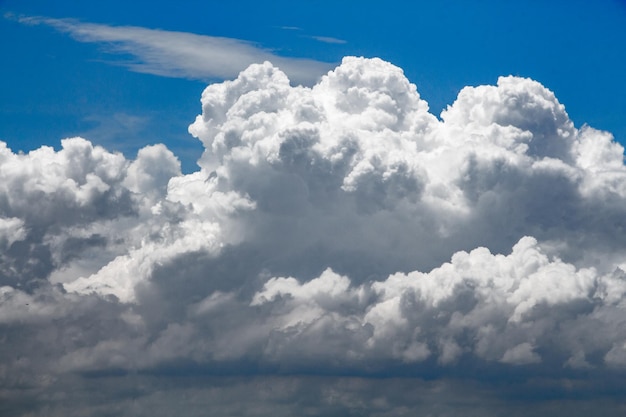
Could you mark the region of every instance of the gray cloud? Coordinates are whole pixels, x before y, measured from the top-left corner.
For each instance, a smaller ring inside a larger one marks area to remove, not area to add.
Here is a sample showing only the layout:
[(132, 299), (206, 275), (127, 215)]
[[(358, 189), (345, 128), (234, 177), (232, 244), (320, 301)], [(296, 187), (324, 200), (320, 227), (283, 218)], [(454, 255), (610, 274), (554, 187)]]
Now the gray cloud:
[(172, 404), (184, 397), (189, 416), (207, 411), (222, 415), (459, 415), (521, 415), (530, 412), (548, 415), (582, 415), (600, 406), (605, 415), (620, 415), (623, 395), (614, 383), (623, 376), (626, 354), (625, 320), (626, 266), (624, 233), (626, 178), (622, 147), (607, 132), (575, 127), (554, 95), (538, 82), (518, 77), (501, 77), (495, 86), (466, 87), (438, 119), (399, 68), (378, 59), (347, 58), (312, 87), (292, 87), (286, 74), (268, 62), (251, 66), (233, 80), (209, 85), (202, 95), (202, 112), (188, 130), (206, 147), (197, 172), (183, 176), (177, 158), (163, 145), (146, 146), (133, 161), (77, 138), (64, 140), (60, 151), (44, 147), (23, 156), (4, 147), (0, 153), (0, 238), (1, 254), (0, 325), (5, 336), (0, 363), (0, 382), (6, 413), (29, 415), (79, 414), (166, 415)]

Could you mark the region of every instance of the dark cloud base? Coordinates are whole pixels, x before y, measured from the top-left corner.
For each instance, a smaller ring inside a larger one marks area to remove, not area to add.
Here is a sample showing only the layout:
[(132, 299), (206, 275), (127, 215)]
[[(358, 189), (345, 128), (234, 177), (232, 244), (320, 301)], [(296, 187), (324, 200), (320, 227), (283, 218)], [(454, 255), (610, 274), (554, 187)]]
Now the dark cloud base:
[(92, 416), (168, 416), (175, 414), (190, 416), (218, 415), (223, 416), (259, 416), (263, 415), (290, 416), (404, 416), (421, 415), (444, 416), (523, 416), (530, 415), (575, 416), (591, 415), (618, 416), (625, 412), (624, 389), (618, 389), (620, 378), (600, 379), (548, 379), (538, 378), (522, 381), (477, 381), (473, 378), (457, 379), (442, 377), (435, 379), (405, 378), (371, 378), (336, 376), (291, 376), (261, 375), (231, 376), (149, 375), (128, 374), (88, 376), (66, 375), (48, 390), (33, 389), (9, 390), (3, 391), (3, 397), (11, 399), (0, 407), (1, 415)]

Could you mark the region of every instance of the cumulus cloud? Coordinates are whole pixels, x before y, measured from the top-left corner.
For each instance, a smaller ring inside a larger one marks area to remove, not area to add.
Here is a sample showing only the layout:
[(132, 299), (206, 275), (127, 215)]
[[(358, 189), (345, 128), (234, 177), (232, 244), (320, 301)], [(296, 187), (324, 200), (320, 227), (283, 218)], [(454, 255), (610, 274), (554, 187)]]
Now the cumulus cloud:
[(102, 24), (86, 23), (71, 19), (58, 19), (39, 17), (20, 17), (19, 21), (26, 24), (44, 24), (71, 35), (75, 39), (81, 42), (105, 44), (115, 53), (132, 55), (136, 60), (121, 63), (134, 71), (170, 77), (178, 77), (205, 80), (234, 78), (241, 71), (251, 64), (268, 60), (276, 64), (291, 77), (292, 81), (296, 83), (312, 84), (322, 75), (331, 68), (331, 64), (310, 59), (282, 57), (269, 50), (247, 41), (231, 38), (200, 35), (189, 33), (130, 26), (111, 26)]
[[(224, 413), (248, 415), (227, 399), (250, 393), (254, 377), (287, 392), (247, 395), (251, 403), (266, 403), (265, 414), (294, 413), (279, 404), (312, 402), (311, 414), (369, 410), (371, 415), (410, 415), (421, 406), (409, 398), (430, 398), (435, 389), (421, 378), (437, 381), (441, 389), (475, 404), (475, 415), (500, 415), (507, 397), (538, 397), (544, 388), (566, 402), (593, 385), (600, 396), (611, 397), (610, 379), (622, 375), (626, 361), (625, 301), (626, 287), (625, 227), (626, 173), (622, 148), (609, 133), (574, 125), (552, 92), (534, 80), (502, 76), (494, 86), (466, 87), (438, 119), (400, 69), (382, 60), (349, 57), (312, 87), (292, 86), (286, 74), (268, 62), (252, 65), (232, 80), (209, 85), (202, 94), (202, 112), (188, 130), (206, 147), (197, 172), (183, 176), (177, 158), (163, 145), (146, 146), (131, 161), (80, 138), (65, 139), (59, 151), (47, 147), (17, 155), (4, 145), (0, 153), (0, 234), (1, 257), (0, 324), (7, 334), (0, 369), (1, 383), (15, 407), (29, 394), (19, 388), (25, 384), (36, 394), (55, 386), (61, 399), (79, 379), (119, 380), (125, 396), (139, 396), (146, 407), (155, 402), (155, 390), (195, 397), (207, 394), (224, 398)], [(380, 378), (408, 378), (420, 395), (376, 393)], [(166, 386), (167, 375), (191, 376), (185, 389)], [(89, 389), (86, 385), (74, 400), (88, 408)], [(498, 382), (508, 378), (516, 382), (504, 389)], [(307, 401), (304, 387), (318, 387)], [(607, 401), (609, 411), (619, 410), (619, 403)], [(142, 392), (133, 391), (133, 381), (141, 381)], [(435, 416), (454, 412), (434, 407)], [(40, 352), (30, 342), (40, 340)], [(544, 402), (535, 408), (548, 412)]]

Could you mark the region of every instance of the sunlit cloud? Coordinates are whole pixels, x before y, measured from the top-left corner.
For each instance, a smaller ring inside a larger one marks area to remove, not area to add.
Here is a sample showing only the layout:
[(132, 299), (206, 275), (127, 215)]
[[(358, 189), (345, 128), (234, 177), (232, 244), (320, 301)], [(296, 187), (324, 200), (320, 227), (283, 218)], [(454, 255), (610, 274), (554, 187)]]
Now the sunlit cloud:
[[(438, 118), (400, 68), (380, 59), (348, 57), (311, 87), (293, 86), (284, 71), (267, 62), (252, 65), (230, 80), (209, 85), (202, 94), (202, 110), (188, 130), (205, 147), (196, 172), (183, 175), (177, 157), (164, 145), (145, 146), (133, 160), (80, 138), (64, 139), (59, 151), (47, 146), (25, 154), (0, 147), (0, 324), (9, 342), (0, 345), (3, 385), (18, 388), (9, 396), (14, 407), (41, 400), (44, 391), (93, 411), (85, 399), (96, 390), (104, 398), (120, 396), (119, 408), (131, 402), (166, 413), (174, 399), (220, 400), (216, 413), (236, 414), (241, 404), (262, 408), (261, 415), (294, 415), (296, 406), (309, 403), (312, 415), (348, 415), (356, 410), (390, 416), (426, 409), (461, 414), (447, 399), (452, 396), (481, 415), (502, 415), (506, 407), (549, 413), (551, 404), (536, 402), (527, 408), (506, 404), (507, 399), (540, 398), (544, 390), (563, 400), (561, 412), (579, 412), (572, 401), (590, 390), (609, 399), (599, 407), (612, 408), (624, 389), (612, 385), (626, 367), (626, 172), (622, 148), (607, 131), (575, 126), (553, 92), (534, 80), (512, 76), (500, 77), (494, 85), (466, 87)], [(74, 36), (94, 36), (114, 42), (140, 39), (144, 29), (72, 28)], [(143, 121), (122, 116), (119, 123), (131, 126)], [(188, 378), (172, 384), (172, 374)], [(428, 399), (445, 405), (437, 410)]]

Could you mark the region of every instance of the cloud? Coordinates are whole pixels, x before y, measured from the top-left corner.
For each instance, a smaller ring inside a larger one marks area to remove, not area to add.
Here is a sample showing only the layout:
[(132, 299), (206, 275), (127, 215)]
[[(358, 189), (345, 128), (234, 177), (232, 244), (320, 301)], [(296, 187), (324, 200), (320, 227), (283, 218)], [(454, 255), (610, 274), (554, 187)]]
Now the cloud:
[(41, 17), (19, 17), (19, 21), (25, 24), (44, 24), (71, 35), (76, 41), (103, 44), (113, 53), (131, 55), (135, 60), (119, 62), (134, 71), (170, 77), (177, 77), (203, 80), (226, 79), (232, 78), (251, 64), (268, 60), (273, 62), (289, 75), (293, 82), (310, 85), (331, 68), (333, 64), (302, 58), (283, 57), (247, 41), (231, 38), (200, 35), (189, 33), (129, 26), (110, 26), (101, 24), (85, 23), (71, 19), (57, 19)]
[(345, 44), (348, 42), (344, 40), (332, 37), (322, 36), (311, 36), (311, 38), (324, 43), (335, 44)]
[[(466, 87), (438, 119), (400, 69), (379, 59), (347, 58), (312, 87), (292, 86), (286, 74), (268, 62), (252, 65), (232, 80), (209, 85), (202, 94), (202, 112), (188, 129), (205, 147), (197, 172), (182, 175), (178, 160), (163, 144), (144, 147), (133, 161), (80, 138), (65, 139), (59, 151), (46, 147), (20, 155), (4, 146), (0, 153), (0, 321), (6, 341), (0, 348), (0, 383), (8, 412), (41, 414), (48, 409), (63, 414), (74, 405), (77, 413), (116, 412), (132, 415), (131, 405), (166, 415), (168, 401), (187, 397), (189, 416), (206, 410), (208, 397), (216, 414), (249, 415), (252, 406), (263, 415), (291, 415), (304, 409), (312, 415), (413, 415), (418, 410), (431, 410), (433, 415), (522, 415), (529, 412), (570, 415), (601, 407), (606, 414), (620, 415), (622, 390), (614, 388), (626, 365), (625, 299), (626, 289), (625, 227), (626, 173), (622, 148), (609, 133), (574, 125), (553, 93), (536, 81), (512, 76), (499, 78), (495, 86)], [(179, 386), (170, 382), (173, 375), (181, 377)]]

